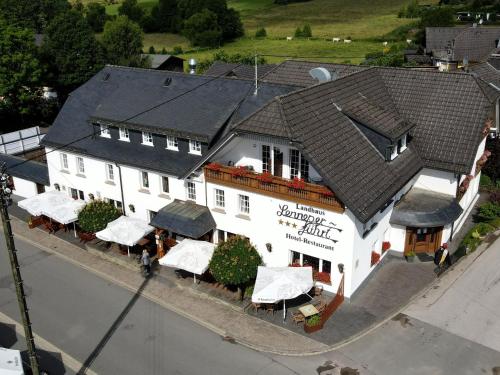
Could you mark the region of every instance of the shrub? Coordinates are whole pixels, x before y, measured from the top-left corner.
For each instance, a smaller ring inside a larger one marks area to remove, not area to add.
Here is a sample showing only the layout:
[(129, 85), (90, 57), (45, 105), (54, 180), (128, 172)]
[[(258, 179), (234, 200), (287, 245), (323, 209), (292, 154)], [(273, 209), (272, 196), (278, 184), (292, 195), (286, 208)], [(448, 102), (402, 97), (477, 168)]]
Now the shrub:
[(495, 190), (497, 191), (493, 191), (489, 196), (489, 200), (492, 204), (493, 203), (497, 205), (500, 205), (500, 190)]
[[(235, 236), (217, 245), (209, 265), (210, 272), (218, 282), (227, 285), (236, 285), (241, 293), (241, 287), (257, 276), (257, 267), (262, 264), (262, 259), (255, 248), (248, 239), (240, 236)], [(244, 297), (240, 294), (241, 298)]]
[(479, 223), (473, 227), (474, 231), (478, 233), (482, 236), (483, 236), (495, 230), (495, 229), (491, 224), (484, 222), (480, 223)]
[(108, 223), (116, 219), (121, 215), (121, 211), (116, 208), (113, 204), (99, 200), (95, 200), (85, 205), (78, 215), (78, 223), (82, 231), (94, 233), (104, 229)]
[(315, 326), (320, 324), (321, 323), (321, 319), (320, 315), (317, 314), (310, 317), (306, 320), (306, 324), (309, 326)]
[(313, 37), (312, 36), (312, 30), (309, 24), (305, 24), (302, 29), (299, 26), (295, 31), (294, 36), (298, 38), (302, 37), (307, 38)]
[(217, 21), (217, 15), (213, 12), (207, 9), (203, 9), (201, 12), (193, 14), (191, 17), (184, 22), (184, 26), (183, 33), (190, 41), (192, 45), (197, 46), (215, 47), (221, 44), (222, 38), (222, 30)]
[(482, 204), (479, 208), (478, 214), (478, 218), (482, 221), (488, 221), (500, 217), (500, 205), (490, 202), (489, 202)]
[(265, 28), (261, 27), (263, 28), (260, 28), (256, 31), (255, 36), (255, 37), (259, 38), (263, 38), (267, 36), (267, 32)]
[(500, 229), (500, 218), (496, 218), (487, 223), (490, 224), (493, 228), (497, 229)]
[(176, 55), (184, 53), (183, 52), (183, 50), (181, 46), (174, 46), (172, 52), (172, 54)]
[(148, 52), (150, 54), (155, 54), (156, 52), (154, 46), (150, 46)]
[(483, 173), (480, 178), (480, 186), (483, 187), (488, 188), (493, 187), (494, 184), (493, 183), (490, 177)]

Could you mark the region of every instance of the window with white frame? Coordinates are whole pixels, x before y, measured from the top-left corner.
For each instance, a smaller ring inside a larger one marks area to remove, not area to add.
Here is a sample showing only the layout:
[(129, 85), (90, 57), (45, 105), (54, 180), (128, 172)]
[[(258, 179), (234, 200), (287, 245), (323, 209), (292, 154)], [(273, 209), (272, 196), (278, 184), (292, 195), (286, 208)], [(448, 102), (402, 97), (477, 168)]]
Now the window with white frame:
[(188, 199), (192, 200), (196, 200), (196, 186), (194, 182), (187, 182), (187, 195)]
[(161, 176), (161, 185), (162, 193), (169, 193), (169, 178), (166, 176)]
[(77, 173), (82, 174), (84, 174), (85, 173), (84, 160), (82, 157), (76, 157), (76, 161)]
[(215, 189), (215, 206), (219, 208), (225, 208), (225, 199), (224, 190), (219, 189)]
[(271, 164), (272, 160), (271, 159), (271, 155), (270, 146), (268, 145), (262, 145), (262, 172), (271, 172)]
[(148, 172), (142, 171), (141, 172), (141, 187), (145, 189), (148, 189), (149, 187), (149, 177)]
[(243, 214), (249, 214), (250, 212), (249, 196), (239, 194), (238, 196), (239, 204), (239, 212)]
[(106, 164), (106, 168), (105, 166), (106, 172), (106, 180), (110, 181), (114, 181), (114, 166), (111, 164)]
[(67, 154), (63, 153), (61, 153), (60, 156), (61, 165), (61, 169), (66, 170), (68, 170), (68, 158)]
[(129, 132), (130, 131), (126, 128), (119, 127), (119, 136), (121, 141), (130, 141)]
[(153, 137), (152, 133), (148, 132), (142, 132), (142, 144), (150, 146), (153, 146)]
[(189, 152), (195, 154), (201, 154), (201, 142), (194, 140), (190, 140), (189, 143)]
[(103, 137), (109, 138), (111, 137), (108, 125), (106, 125), (100, 124), (100, 136)]
[(167, 144), (166, 148), (170, 150), (173, 150), (178, 151), (178, 141), (177, 137), (171, 136), (167, 136)]
[(398, 140), (398, 146), (397, 150), (398, 154), (403, 152), (407, 147), (407, 136), (406, 134)]
[(299, 177), (300, 165), (300, 153), (298, 150), (292, 149), (290, 151), (290, 178), (292, 179), (296, 177)]

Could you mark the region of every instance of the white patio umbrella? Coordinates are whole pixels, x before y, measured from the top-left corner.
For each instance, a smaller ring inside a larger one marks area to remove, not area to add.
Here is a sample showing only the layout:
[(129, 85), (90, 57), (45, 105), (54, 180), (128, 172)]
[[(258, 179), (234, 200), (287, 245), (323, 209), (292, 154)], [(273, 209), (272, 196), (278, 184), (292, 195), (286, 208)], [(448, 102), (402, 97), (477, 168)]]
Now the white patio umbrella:
[(256, 280), (252, 297), (252, 302), (259, 303), (275, 303), (283, 299), (283, 320), (285, 320), (286, 314), (286, 309), (285, 300), (295, 298), (302, 294), (307, 294), (313, 286), (312, 267), (269, 267), (259, 266)]
[(20, 352), (19, 350), (8, 349), (0, 347), (0, 374), (5, 375), (24, 375), (24, 372)]
[(166, 255), (159, 259), (159, 264), (165, 266), (181, 269), (193, 273), (194, 277), (194, 281), (196, 281), (196, 275), (201, 275), (207, 270), (215, 248), (215, 244), (209, 242), (185, 239), (168, 251)]
[(128, 250), (128, 256), (130, 256), (129, 247), (135, 245), (142, 238), (154, 230), (154, 227), (150, 226), (146, 221), (136, 218), (124, 216), (121, 216), (117, 219), (108, 223), (105, 229), (96, 233), (96, 237), (104, 241), (119, 243), (119, 244), (126, 245)]
[[(18, 206), (28, 211), (31, 215), (36, 216), (44, 215), (60, 223), (65, 224), (74, 223), (78, 218), (78, 212), (82, 209), (85, 204), (85, 202), (81, 200), (75, 200), (64, 193), (57, 191), (49, 191), (23, 200), (18, 202)], [(75, 231), (75, 238), (76, 236), (76, 229)]]

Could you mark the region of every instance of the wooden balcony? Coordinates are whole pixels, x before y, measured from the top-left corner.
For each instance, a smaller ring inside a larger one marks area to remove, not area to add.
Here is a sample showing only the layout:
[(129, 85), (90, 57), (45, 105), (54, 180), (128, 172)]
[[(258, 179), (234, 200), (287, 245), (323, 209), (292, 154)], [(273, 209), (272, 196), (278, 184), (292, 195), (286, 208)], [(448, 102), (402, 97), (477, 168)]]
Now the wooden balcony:
[(344, 206), (326, 186), (315, 184), (302, 182), (299, 188), (293, 187), (292, 181), (274, 176), (267, 176), (237, 167), (231, 167), (219, 165), (214, 166), (210, 165), (204, 167), (206, 181), (247, 191), (270, 196), (281, 199), (342, 213), (344, 212)]

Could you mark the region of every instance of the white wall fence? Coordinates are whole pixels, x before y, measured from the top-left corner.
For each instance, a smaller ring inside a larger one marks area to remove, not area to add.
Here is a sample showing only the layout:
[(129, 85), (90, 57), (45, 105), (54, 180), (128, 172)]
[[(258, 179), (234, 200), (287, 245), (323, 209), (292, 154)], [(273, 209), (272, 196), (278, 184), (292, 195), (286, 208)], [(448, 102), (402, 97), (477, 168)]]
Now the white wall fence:
[(0, 153), (9, 154), (16, 154), (31, 150), (38, 148), (41, 140), (45, 135), (40, 133), (40, 129), (37, 125), (36, 127), (34, 127), (0, 135)]

